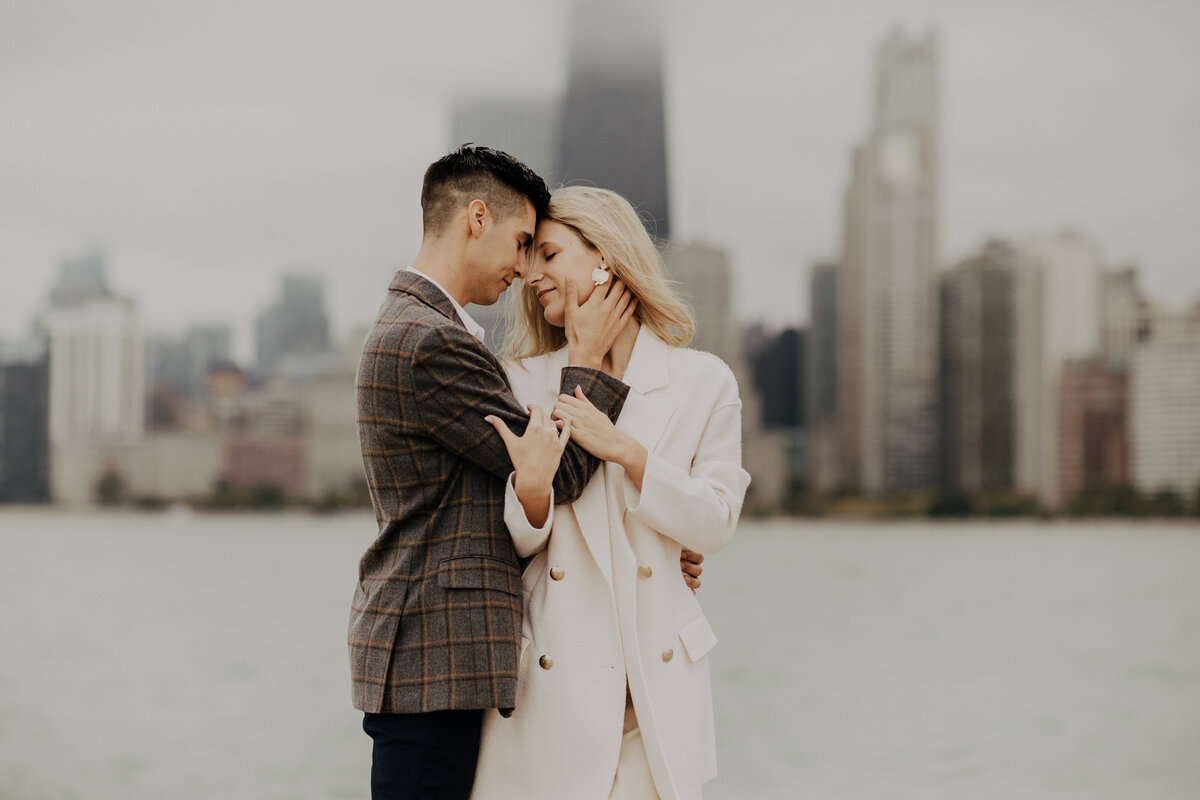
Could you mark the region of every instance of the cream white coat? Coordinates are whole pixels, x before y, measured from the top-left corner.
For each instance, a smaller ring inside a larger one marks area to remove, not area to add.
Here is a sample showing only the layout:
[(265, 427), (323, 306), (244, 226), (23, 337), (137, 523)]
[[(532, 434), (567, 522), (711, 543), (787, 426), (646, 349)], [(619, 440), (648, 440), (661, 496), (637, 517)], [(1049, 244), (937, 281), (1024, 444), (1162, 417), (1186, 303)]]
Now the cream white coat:
[[(732, 539), (750, 476), (741, 468), (741, 404), (733, 375), (722, 361), (706, 353), (668, 346), (643, 326), (639, 333), (623, 380), (632, 388), (616, 425), (649, 450), (641, 491), (637, 490), (618, 464), (605, 463), (574, 505), (555, 508), (546, 525), (537, 530), (528, 523), (509, 482), (505, 517), (521, 557), (535, 556), (523, 573), (524, 625), (516, 710), (509, 719), (487, 711), (473, 799), (514, 798), (609, 798), (622, 737), (627, 679), (657, 790), (664, 800), (700, 798), (702, 784), (716, 774), (715, 738), (707, 653), (717, 641), (696, 598), (680, 576), (679, 559), (682, 546), (710, 555)], [(517, 399), (550, 410), (557, 396), (559, 373), (567, 361), (566, 348), (507, 367)]]

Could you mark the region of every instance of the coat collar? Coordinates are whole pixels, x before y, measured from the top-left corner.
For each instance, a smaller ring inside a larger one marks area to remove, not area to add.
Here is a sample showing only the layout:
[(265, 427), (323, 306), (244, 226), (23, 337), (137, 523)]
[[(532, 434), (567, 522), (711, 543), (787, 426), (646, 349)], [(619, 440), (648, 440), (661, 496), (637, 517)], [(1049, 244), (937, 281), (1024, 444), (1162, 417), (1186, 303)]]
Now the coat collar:
[(427, 279), (406, 269), (402, 269), (396, 273), (389, 287), (389, 292), (407, 294), (426, 304), (457, 323), (466, 327), (454, 308), (453, 304), (443, 290)]

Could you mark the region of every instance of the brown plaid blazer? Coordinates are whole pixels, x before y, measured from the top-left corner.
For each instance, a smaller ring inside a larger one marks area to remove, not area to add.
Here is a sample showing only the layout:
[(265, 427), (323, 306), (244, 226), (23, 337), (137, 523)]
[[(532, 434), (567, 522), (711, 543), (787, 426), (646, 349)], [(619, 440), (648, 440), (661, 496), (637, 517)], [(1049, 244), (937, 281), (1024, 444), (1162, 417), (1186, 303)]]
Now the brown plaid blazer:
[[(348, 633), (355, 708), (373, 713), (410, 713), (445, 710), (514, 707), (521, 633), (522, 587), (518, 560), (503, 518), (504, 484), (513, 467), (500, 437), (484, 416), (499, 415), (515, 433), (523, 433), (528, 415), (516, 400), (498, 360), (466, 330), (448, 298), (436, 286), (413, 272), (398, 272), (364, 345), (357, 378), (357, 413), (360, 444), (380, 533), (361, 559)], [(562, 371), (562, 391), (571, 393), (578, 384), (596, 406), (616, 419), (629, 388), (605, 373), (570, 366)], [(556, 502), (574, 502), (601, 462), (571, 442), (566, 449), (554, 484)]]

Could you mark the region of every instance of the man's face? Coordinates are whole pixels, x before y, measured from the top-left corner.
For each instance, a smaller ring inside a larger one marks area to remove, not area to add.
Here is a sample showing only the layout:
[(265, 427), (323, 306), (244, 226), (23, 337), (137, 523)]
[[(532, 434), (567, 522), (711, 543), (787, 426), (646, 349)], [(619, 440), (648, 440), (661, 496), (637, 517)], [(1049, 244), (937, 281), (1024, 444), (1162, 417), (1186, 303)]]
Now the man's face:
[(489, 213), (485, 219), (483, 230), (472, 246), (474, 267), (472, 275), (470, 302), (482, 305), (492, 305), (526, 267), (529, 249), (532, 245), (536, 222), (536, 213), (531, 202), (526, 199), (522, 208), (499, 221)]

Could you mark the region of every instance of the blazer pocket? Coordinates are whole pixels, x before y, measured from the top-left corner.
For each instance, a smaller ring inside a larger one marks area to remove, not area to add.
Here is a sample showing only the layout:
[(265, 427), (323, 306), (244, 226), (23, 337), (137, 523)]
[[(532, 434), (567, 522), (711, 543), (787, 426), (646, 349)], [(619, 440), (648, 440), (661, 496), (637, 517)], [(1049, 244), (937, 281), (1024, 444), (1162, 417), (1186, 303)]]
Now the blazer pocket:
[(693, 662), (697, 661), (709, 652), (716, 643), (717, 639), (706, 618), (702, 615), (680, 629), (678, 635), (683, 644), (689, 658)]
[(450, 589), (481, 589), (500, 592), (519, 597), (522, 591), (521, 577), (516, 565), (498, 559), (485, 556), (462, 556), (441, 560), (438, 570), (437, 582), (440, 587)]

